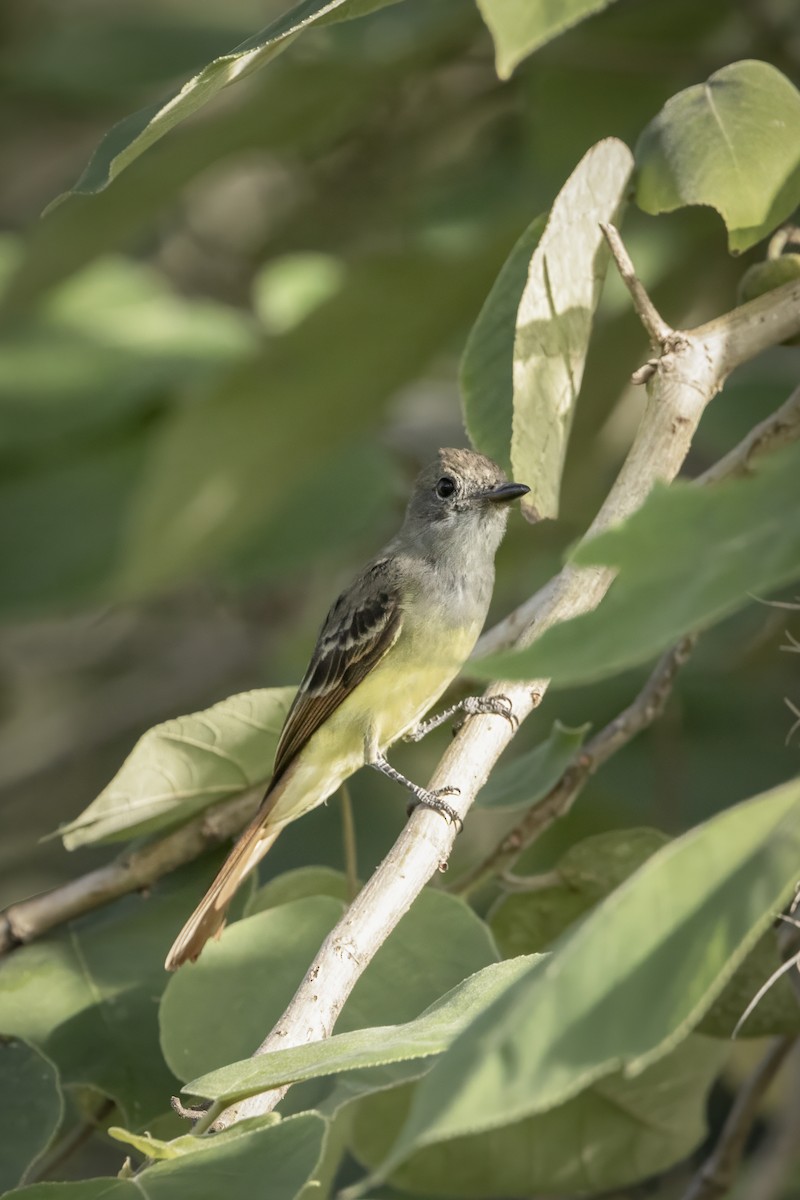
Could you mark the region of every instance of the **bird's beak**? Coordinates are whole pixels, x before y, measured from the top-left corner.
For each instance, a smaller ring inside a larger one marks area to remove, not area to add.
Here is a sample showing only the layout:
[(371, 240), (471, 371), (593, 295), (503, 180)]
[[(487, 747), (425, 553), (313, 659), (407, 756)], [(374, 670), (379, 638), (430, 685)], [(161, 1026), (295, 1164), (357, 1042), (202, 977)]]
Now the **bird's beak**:
[(507, 482), (496, 487), (484, 493), (484, 497), (493, 503), (508, 503), (530, 492), (529, 486), (519, 483), (511, 482)]

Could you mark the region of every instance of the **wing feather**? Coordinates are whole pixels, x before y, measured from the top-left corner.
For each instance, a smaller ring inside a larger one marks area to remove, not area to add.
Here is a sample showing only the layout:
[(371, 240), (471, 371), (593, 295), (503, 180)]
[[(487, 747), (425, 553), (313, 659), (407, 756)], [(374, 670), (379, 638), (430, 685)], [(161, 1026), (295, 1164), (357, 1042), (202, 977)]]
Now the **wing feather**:
[(386, 559), (371, 565), (333, 605), (322, 628), (307, 671), (286, 719), (276, 751), (273, 782), (280, 776), (313, 734), (386, 654), (400, 634), (402, 619), (399, 589), (390, 577)]

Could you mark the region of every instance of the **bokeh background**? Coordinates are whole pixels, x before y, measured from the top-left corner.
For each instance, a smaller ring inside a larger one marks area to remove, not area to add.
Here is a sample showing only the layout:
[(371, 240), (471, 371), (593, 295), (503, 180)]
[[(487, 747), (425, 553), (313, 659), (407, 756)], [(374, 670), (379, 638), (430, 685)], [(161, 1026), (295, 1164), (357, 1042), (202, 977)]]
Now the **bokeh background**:
[[(0, 463), (0, 904), (47, 887), (109, 857), (109, 849), (68, 853), (46, 835), (79, 813), (106, 784), (142, 732), (161, 719), (202, 708), (236, 691), (298, 680), (329, 602), (399, 521), (411, 479), (439, 445), (464, 444), (457, 367), (467, 333), (511, 245), (596, 140), (613, 134), (631, 144), (669, 96), (737, 58), (763, 58), (798, 79), (800, 37), (793, 0), (622, 0), (535, 53), (507, 83), (496, 79), (490, 37), (469, 0), (410, 0), (362, 20), (308, 33), (266, 69), (237, 84), (142, 156), (103, 193), (41, 212), (76, 179), (105, 130), (268, 22), (285, 7), (275, 2), (187, 0), (6, 0), (0, 11)], [(800, 744), (786, 699), (800, 705), (797, 656), (784, 651), (797, 615), (758, 601), (705, 637), (679, 682), (665, 718), (613, 760), (587, 789), (572, 815), (535, 850), (541, 863), (580, 834), (621, 825), (652, 824), (673, 833), (794, 773)], [(493, 613), (500, 617), (549, 577), (593, 516), (627, 448), (643, 402), (628, 377), (647, 355), (646, 341), (619, 281), (610, 277), (601, 305), (567, 463), (560, 520), (532, 528), (516, 515), (500, 555)], [(731, 308), (747, 262), (728, 257), (722, 223), (709, 209), (652, 219), (630, 209), (624, 227), (626, 242), (659, 307), (675, 326), (689, 326)], [(686, 473), (704, 469), (787, 396), (800, 374), (799, 349), (784, 346), (739, 373), (705, 416)], [(547, 735), (553, 719), (598, 727), (628, 702), (643, 676), (631, 673), (594, 687), (553, 694), (515, 742), (515, 754)], [(406, 798), (372, 774), (352, 781), (361, 873), (367, 874), (401, 826)], [(341, 818), (335, 801), (287, 831), (270, 857), (267, 873), (303, 862), (342, 863)], [(457, 869), (499, 835), (498, 818), (475, 813), (457, 847)], [(423, 781), (449, 735), (444, 730), (422, 745), (397, 749), (396, 765)]]

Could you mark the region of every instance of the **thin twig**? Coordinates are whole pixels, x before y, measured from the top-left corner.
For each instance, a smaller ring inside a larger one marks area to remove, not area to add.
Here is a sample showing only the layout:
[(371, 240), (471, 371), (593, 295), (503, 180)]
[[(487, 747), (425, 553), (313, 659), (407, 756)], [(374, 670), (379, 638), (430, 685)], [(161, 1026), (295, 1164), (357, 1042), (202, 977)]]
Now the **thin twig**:
[(508, 871), (523, 851), (532, 844), (553, 824), (567, 814), (589, 779), (606, 761), (644, 729), (650, 726), (663, 712), (671, 692), (677, 672), (689, 659), (697, 639), (693, 634), (683, 639), (663, 655), (642, 689), (631, 704), (582, 748), (547, 795), (527, 812), (524, 816), (485, 859), (458, 879), (450, 890), (461, 896), (470, 895), (497, 875), (506, 878)]
[(605, 237), (622, 279), (630, 293), (634, 308), (649, 336), (654, 350), (661, 351), (669, 349), (676, 336), (680, 337), (660, 315), (643, 285), (636, 274), (633, 263), (616, 227), (610, 223), (601, 223), (600, 227)]
[(352, 902), (358, 892), (359, 888), (357, 857), (357, 846), (352, 799), (348, 785), (345, 781), (340, 787), (343, 843), (348, 900)]
[(255, 789), (219, 804), (163, 838), (123, 855), (104, 866), (68, 883), (11, 906), (0, 913), (0, 956), (20, 945), (27, 944), (53, 928), (110, 902), (123, 895), (151, 886), (156, 880), (198, 857), (201, 853), (238, 833), (252, 816), (261, 796), (262, 789)]
[(32, 1183), (47, 1179), (59, 1167), (87, 1142), (116, 1108), (115, 1100), (105, 1096), (95, 1111), (80, 1121), (44, 1153), (41, 1158), (34, 1162), (33, 1167), (26, 1175), (24, 1183)]
[(731, 1189), (749, 1137), (758, 1114), (765, 1094), (795, 1044), (795, 1037), (783, 1036), (774, 1039), (757, 1067), (738, 1094), (712, 1153), (697, 1172), (684, 1195), (683, 1200), (718, 1200)]
[[(647, 404), (636, 436), (617, 479), (586, 536), (591, 537), (639, 509), (657, 480), (672, 481), (684, 461), (703, 411), (733, 368), (762, 350), (800, 332), (800, 284), (791, 283), (683, 336), (680, 344), (663, 356), (649, 383)], [(298, 1046), (330, 1036), (341, 1009), (364, 970), (431, 877), (449, 858), (456, 830), (430, 810), (418, 806), (389, 853), (324, 943), (283, 1016), (255, 1052), (258, 1056), (279, 1047)], [(428, 786), (459, 788), (453, 805), (463, 819), (513, 733), (510, 721), (495, 715), (470, 716), (444, 755)], [(535, 612), (535, 623), (522, 621), (513, 641), (525, 645), (550, 626), (597, 606), (613, 580), (614, 570), (606, 567), (578, 568), (569, 562), (547, 589)], [(488, 688), (488, 696), (505, 695), (519, 723), (540, 703), (549, 681), (523, 682), (502, 682)], [(279, 1087), (230, 1107), (215, 1121), (214, 1128), (225, 1128), (243, 1118), (271, 1111), (287, 1090)]]

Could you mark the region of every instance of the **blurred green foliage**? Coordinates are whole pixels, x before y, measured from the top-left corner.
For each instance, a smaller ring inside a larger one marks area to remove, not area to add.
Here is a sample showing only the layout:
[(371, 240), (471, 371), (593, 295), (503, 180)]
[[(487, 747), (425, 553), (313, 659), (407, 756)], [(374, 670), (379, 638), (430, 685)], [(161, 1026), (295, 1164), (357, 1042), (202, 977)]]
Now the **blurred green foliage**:
[[(397, 525), (412, 475), (438, 446), (465, 443), (461, 397), (470, 434), (507, 462), (511, 454), (513, 320), (543, 215), (589, 148), (606, 137), (639, 147), (638, 203), (625, 210), (624, 236), (640, 275), (671, 325), (687, 328), (733, 308), (743, 273), (764, 258), (763, 240), (797, 203), (796, 120), (800, 41), (794, 2), (575, 0), (563, 7), (512, 0), (357, 0), (300, 6), (308, 29), (276, 40), (298, 23), (279, 2), (7, 0), (0, 13), (0, 147), (4, 164), (0, 226), (0, 903), (10, 903), (107, 860), (109, 848), (38, 841), (87, 809), (149, 728), (256, 688), (293, 686), (301, 675), (318, 625), (338, 589)], [(43, 1150), (45, 1178), (81, 1178), (58, 1195), (139, 1195), (131, 1181), (111, 1180), (125, 1153), (97, 1131), (64, 1163), (46, 1146), (98, 1111), (97, 1093), (114, 1101), (113, 1122), (169, 1140), (187, 1127), (166, 1110), (177, 1079), (248, 1051), (341, 908), (343, 850), (337, 800), (285, 831), (263, 870), (277, 890), (260, 896), (194, 975), (168, 982), (160, 968), (166, 946), (215, 868), (210, 858), (12, 955), (0, 971), (0, 1032), (22, 1039), (0, 1047), (0, 1068), (23, 1082), (40, 1127), (16, 1131), (13, 1183)], [(342, 1029), (407, 1022), (498, 954), (519, 954), (594, 920), (594, 940), (582, 963), (599, 989), (606, 964), (604, 898), (648, 852), (614, 863), (614, 849), (646, 825), (673, 836), (796, 773), (797, 622), (793, 608), (769, 607), (759, 589), (794, 577), (790, 562), (748, 585), (760, 594), (705, 634), (662, 719), (607, 763), (570, 813), (517, 866), (546, 874), (580, 862), (583, 847), (608, 856), (595, 881), (558, 885), (559, 920), (542, 919), (543, 892), (506, 897), (494, 886), (474, 897), (477, 913), (442, 893), (425, 894), (363, 979)], [(607, 1186), (662, 1169), (699, 1141), (704, 1094), (720, 1063), (719, 1043), (691, 1037), (633, 1081), (613, 1073), (549, 1112), (505, 1114), (503, 1128), (417, 1150), (380, 1195), (491, 1194)], [(515, 518), (500, 554), (493, 616), (502, 616), (549, 578), (602, 503), (638, 424), (643, 399), (628, 381), (650, 349), (613, 270), (600, 297), (567, 452), (558, 519), (532, 527)], [(310, 1115), (229, 1133), (215, 1150), (196, 1140), (141, 1176), (153, 1198), (219, 1196), (234, 1176), (248, 1200), (269, 1177), (269, 1200), (299, 1196), (321, 1152), (322, 1122)], [(419, 1063), (351, 1073), (338, 1087), (304, 1082), (290, 1093), (286, 1112), (317, 1105), (334, 1119), (323, 1176), (351, 1182), (384, 1159), (406, 1114), (455, 1078), (446, 1067), (413, 1092), (393, 1085), (426, 1073)], [(547, 737), (554, 723), (599, 729), (631, 701), (646, 667), (547, 695), (542, 714), (522, 729), (502, 770), (515, 800), (536, 795), (567, 737)], [(783, 345), (737, 372), (704, 416), (685, 470), (696, 476), (783, 402), (800, 376), (800, 349)], [(770, 865), (742, 867), (740, 926), (674, 942), (670, 970), (690, 992), (762, 930), (791, 873), (790, 843), (771, 845)], [(405, 799), (385, 780), (352, 779), (361, 878), (366, 879), (402, 824)], [(684, 548), (709, 532), (690, 516), (674, 529), (665, 497), (658, 544), (632, 547), (662, 588), (683, 587)], [(743, 188), (714, 136), (687, 148), (679, 133), (715, 91), (702, 87), (713, 74), (729, 87), (722, 132), (754, 162)], [(517, 817), (490, 789), (455, 848), (453, 874), (478, 862)], [(776, 956), (768, 931), (701, 1030), (724, 1037), (735, 1009)], [(394, 753), (398, 767), (423, 780), (444, 745), (445, 733)], [(791, 1028), (786, 988), (756, 1031)], [(506, 262), (498, 294), (508, 310), (474, 323)], [(564, 1165), (601, 1149), (597, 1176), (583, 1179)], [(227, 1011), (232, 1045), (215, 1058), (213, 1033)], [(791, 518), (791, 468), (772, 533)], [(192, 76), (185, 105), (148, 124)], [(633, 947), (648, 916), (634, 906), (625, 944)], [(786, 128), (761, 133), (778, 94)], [(650, 1127), (615, 1118), (625, 1105), (649, 1113)], [(286, 872), (299, 865), (317, 868), (304, 882)], [(753, 552), (768, 558), (764, 520)], [(193, 787), (196, 757), (181, 762)]]

